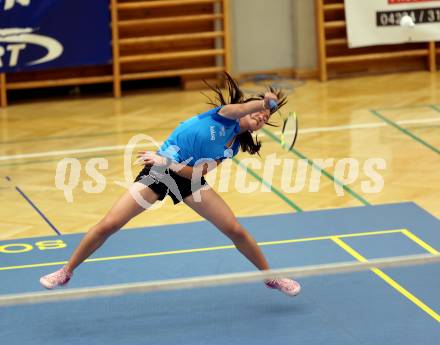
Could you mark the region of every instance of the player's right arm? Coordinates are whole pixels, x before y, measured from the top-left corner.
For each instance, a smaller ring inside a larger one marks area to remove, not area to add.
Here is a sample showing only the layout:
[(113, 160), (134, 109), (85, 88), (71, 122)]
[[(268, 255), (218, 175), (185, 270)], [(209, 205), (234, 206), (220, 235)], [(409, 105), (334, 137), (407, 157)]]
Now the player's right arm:
[(259, 112), (270, 109), (269, 101), (271, 100), (277, 101), (277, 96), (270, 92), (266, 92), (263, 100), (259, 100), (251, 101), (246, 103), (238, 104), (230, 104), (223, 106), (218, 113), (223, 116), (227, 118), (234, 119), (238, 119), (252, 113)]

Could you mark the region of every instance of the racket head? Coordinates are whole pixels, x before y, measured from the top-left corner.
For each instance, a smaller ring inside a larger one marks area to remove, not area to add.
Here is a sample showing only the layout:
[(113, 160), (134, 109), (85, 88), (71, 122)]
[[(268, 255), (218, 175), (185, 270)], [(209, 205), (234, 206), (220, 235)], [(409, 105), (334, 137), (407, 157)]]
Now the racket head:
[(288, 117), (283, 121), (283, 125), (281, 137), (281, 142), (282, 146), (290, 151), (294, 146), (296, 142), (298, 134), (298, 119), (296, 115), (296, 113), (290, 113)]

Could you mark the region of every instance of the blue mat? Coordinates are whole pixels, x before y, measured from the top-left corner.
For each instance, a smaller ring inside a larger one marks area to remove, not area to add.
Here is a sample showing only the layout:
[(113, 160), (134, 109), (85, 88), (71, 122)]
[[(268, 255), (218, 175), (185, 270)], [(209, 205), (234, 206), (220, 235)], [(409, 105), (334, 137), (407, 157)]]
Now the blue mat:
[[(203, 344), (335, 344), (436, 344), (440, 337), (440, 322), (434, 318), (440, 313), (439, 283), (440, 268), (437, 264), (385, 270), (386, 274), (432, 310), (431, 315), (372, 272), (364, 272), (302, 279), (303, 290), (300, 296), (291, 299), (275, 291), (266, 289), (263, 284), (255, 284), (91, 299), (68, 302), (0, 308), (0, 338), (9, 345), (44, 344)], [(336, 244), (330, 237), (337, 236), (350, 248), (367, 259), (424, 253), (440, 248), (440, 221), (413, 203), (405, 203), (248, 218), (239, 220), (258, 241), (273, 268), (329, 263), (355, 260), (351, 254)], [(207, 222), (184, 224), (124, 230), (116, 234), (91, 258), (100, 260), (85, 263), (77, 270), (69, 288), (255, 270), (223, 235)], [(35, 238), (0, 242), (0, 294), (41, 291), (38, 281), (40, 276), (57, 268), (66, 260), (83, 235), (67, 235), (60, 237)], [(49, 247), (66, 247), (55, 249), (43, 249)]]

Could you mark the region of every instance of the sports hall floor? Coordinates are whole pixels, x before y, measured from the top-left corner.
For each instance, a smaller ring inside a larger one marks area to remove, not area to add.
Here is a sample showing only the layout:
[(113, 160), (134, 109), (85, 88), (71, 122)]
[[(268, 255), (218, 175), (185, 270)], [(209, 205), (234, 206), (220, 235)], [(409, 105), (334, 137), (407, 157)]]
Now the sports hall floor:
[[(324, 84), (312, 80), (300, 85), (290, 94), (288, 109), (298, 113), (301, 129), (295, 152), (286, 152), (280, 146), (276, 127), (260, 133), (263, 144), (262, 160), (272, 155), (282, 159), (308, 159), (307, 187), (313, 171), (320, 168), (310, 160), (334, 158), (335, 162), (350, 156), (362, 163), (371, 158), (384, 158), (388, 166), (382, 172), (384, 187), (380, 193), (369, 194), (362, 192), (362, 183), (367, 179), (362, 170), (358, 179), (346, 187), (342, 197), (336, 193), (339, 180), (334, 177), (334, 164), (324, 169), (319, 190), (313, 193), (307, 188), (297, 193), (287, 193), (279, 172), (274, 176), (272, 189), (263, 187), (267, 182), (261, 168), (243, 170), (243, 160), (249, 157), (242, 154), (228, 166), (231, 178), (228, 182), (219, 172), (210, 177), (214, 186), (261, 245), (272, 266), (276, 268), (427, 253), (437, 254), (440, 249), (440, 210), (438, 206), (440, 187), (440, 98), (438, 74), (419, 72), (331, 81)], [(83, 344), (251, 344), (403, 344), (432, 345), (440, 340), (439, 265), (427, 265), (302, 279), (303, 291), (297, 298), (290, 299), (259, 284), (253, 284), (45, 304), (0, 308), (0, 338), (8, 344)], [(0, 152), (0, 294), (39, 291), (38, 277), (63, 263), (88, 227), (99, 220), (124, 190), (114, 182), (124, 180), (123, 148), (134, 134), (144, 133), (160, 141), (182, 120), (207, 108), (200, 92), (161, 91), (130, 94), (118, 101), (105, 97), (45, 101), (14, 104), (0, 112), (1, 133)], [(78, 270), (69, 288), (246, 271), (253, 270), (223, 236), (182, 204), (174, 208), (168, 200), (164, 206), (138, 216)], [(57, 163), (65, 157), (77, 158), (82, 166), (78, 187), (72, 191), (73, 202), (69, 203), (54, 182)], [(86, 162), (97, 157), (108, 159), (108, 169), (103, 172), (107, 184), (101, 194), (90, 194), (83, 191), (83, 183), (91, 179), (85, 173)], [(248, 184), (254, 182), (263, 185), (251, 193), (238, 193), (233, 180), (243, 173)], [(247, 89), (261, 91), (261, 85), (248, 84)]]

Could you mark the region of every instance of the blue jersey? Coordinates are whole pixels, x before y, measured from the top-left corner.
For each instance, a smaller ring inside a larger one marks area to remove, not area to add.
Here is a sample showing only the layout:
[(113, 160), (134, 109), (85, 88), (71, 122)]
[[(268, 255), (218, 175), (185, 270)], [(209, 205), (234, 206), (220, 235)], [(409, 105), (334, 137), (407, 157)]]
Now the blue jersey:
[[(161, 155), (169, 158), (176, 162), (185, 164), (192, 166), (204, 159), (222, 160), (233, 157), (238, 153), (239, 145), (239, 141), (236, 137), (240, 130), (239, 120), (231, 119), (222, 116), (217, 113), (222, 107), (217, 107), (199, 115), (193, 117), (183, 122), (176, 128), (162, 145), (158, 152)], [(235, 137), (233, 144), (228, 147), (228, 143)]]

